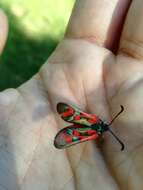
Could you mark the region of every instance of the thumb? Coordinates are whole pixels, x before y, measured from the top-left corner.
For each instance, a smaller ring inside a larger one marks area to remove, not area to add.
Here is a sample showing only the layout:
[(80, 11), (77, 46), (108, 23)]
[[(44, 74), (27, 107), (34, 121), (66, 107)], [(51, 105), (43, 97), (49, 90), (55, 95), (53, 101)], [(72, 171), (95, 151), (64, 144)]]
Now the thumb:
[(6, 39), (7, 39), (8, 29), (8, 22), (7, 18), (5, 14), (1, 9), (0, 12), (0, 54), (1, 54), (5, 45)]

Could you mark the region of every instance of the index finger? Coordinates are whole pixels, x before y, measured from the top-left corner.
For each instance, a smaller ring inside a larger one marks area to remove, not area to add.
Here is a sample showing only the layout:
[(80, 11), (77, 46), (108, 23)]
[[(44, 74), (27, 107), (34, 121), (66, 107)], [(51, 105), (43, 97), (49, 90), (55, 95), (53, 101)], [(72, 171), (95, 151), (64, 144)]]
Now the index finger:
[(112, 50), (119, 39), (123, 21), (131, 1), (131, 0), (100, 0), (77, 0), (74, 7), (72, 15), (70, 19), (70, 20), (66, 34), (66, 37), (73, 38), (84, 38), (103, 46), (108, 48), (108, 49)]

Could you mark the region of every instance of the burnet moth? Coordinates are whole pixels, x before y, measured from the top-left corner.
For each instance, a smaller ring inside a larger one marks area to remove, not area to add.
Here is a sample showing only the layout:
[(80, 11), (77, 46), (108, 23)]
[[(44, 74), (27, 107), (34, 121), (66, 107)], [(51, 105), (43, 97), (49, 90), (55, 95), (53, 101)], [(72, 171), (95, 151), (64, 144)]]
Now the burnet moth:
[(110, 123), (105, 122), (100, 119), (97, 115), (93, 114), (89, 114), (82, 111), (75, 107), (73, 107), (65, 103), (58, 103), (57, 106), (57, 111), (61, 116), (62, 119), (67, 122), (72, 123), (72, 125), (66, 127), (60, 130), (55, 137), (54, 142), (55, 147), (59, 149), (67, 148), (67, 147), (83, 142), (96, 139), (100, 136), (105, 132), (107, 131), (111, 133), (118, 142), (120, 143), (121, 147), (121, 151), (124, 150), (124, 145), (122, 141), (116, 136), (110, 128), (111, 125), (118, 116), (124, 111), (124, 108), (121, 104), (121, 110), (117, 114), (112, 120)]

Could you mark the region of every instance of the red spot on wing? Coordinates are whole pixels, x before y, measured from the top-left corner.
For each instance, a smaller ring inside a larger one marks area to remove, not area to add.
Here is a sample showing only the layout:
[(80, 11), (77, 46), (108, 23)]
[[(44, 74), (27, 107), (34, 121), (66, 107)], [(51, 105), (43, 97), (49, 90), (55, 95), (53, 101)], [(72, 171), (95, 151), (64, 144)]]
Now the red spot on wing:
[(80, 132), (76, 130), (74, 130), (73, 133), (73, 135), (78, 137), (80, 134)]
[(98, 123), (99, 122), (99, 118), (95, 115), (90, 115), (92, 116), (89, 120), (88, 118), (88, 122), (93, 124), (94, 123)]
[(66, 136), (65, 140), (66, 140), (67, 143), (71, 143), (72, 141), (72, 137), (70, 136)]
[(74, 120), (80, 120), (82, 118), (78, 115), (74, 117)]
[(74, 110), (70, 107), (67, 109), (68, 110), (62, 113), (62, 117), (65, 117), (72, 116), (74, 112)]
[[(94, 130), (89, 130), (87, 131), (88, 135), (98, 134), (96, 132), (95, 130)], [(99, 135), (97, 135), (97, 136), (98, 136)]]
[(97, 123), (97, 120), (95, 119), (88, 119), (88, 122), (92, 124), (95, 123)]

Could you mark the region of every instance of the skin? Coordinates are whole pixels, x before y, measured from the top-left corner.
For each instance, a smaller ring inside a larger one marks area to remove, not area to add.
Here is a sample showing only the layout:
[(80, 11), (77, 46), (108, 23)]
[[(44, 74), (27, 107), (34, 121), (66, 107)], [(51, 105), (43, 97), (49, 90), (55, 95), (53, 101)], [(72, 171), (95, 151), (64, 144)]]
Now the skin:
[[(143, 37), (142, 33), (143, 29), (143, 14), (142, 10), (143, 4), (143, 0), (136, 0), (132, 1), (126, 0), (77, 0), (64, 38), (54, 52), (45, 64), (35, 76), (17, 89), (8, 89), (0, 93), (0, 189), (5, 190), (48, 190), (91, 190), (95, 189), (100, 190), (143, 190), (143, 139), (142, 137), (143, 129), (143, 50), (142, 45), (143, 41)], [(104, 141), (100, 147), (94, 142), (88, 142), (77, 145), (65, 150), (59, 150), (53, 147), (53, 141), (56, 134), (65, 124), (56, 112), (56, 103), (63, 102), (78, 106), (85, 111), (91, 113), (95, 113), (105, 120), (110, 121), (113, 116), (120, 110), (120, 105), (124, 106), (125, 110), (111, 127), (125, 144), (125, 150), (121, 152), (120, 146), (108, 132), (105, 134)], [(2, 52), (7, 34), (7, 24), (6, 17), (0, 12), (0, 49)]]

